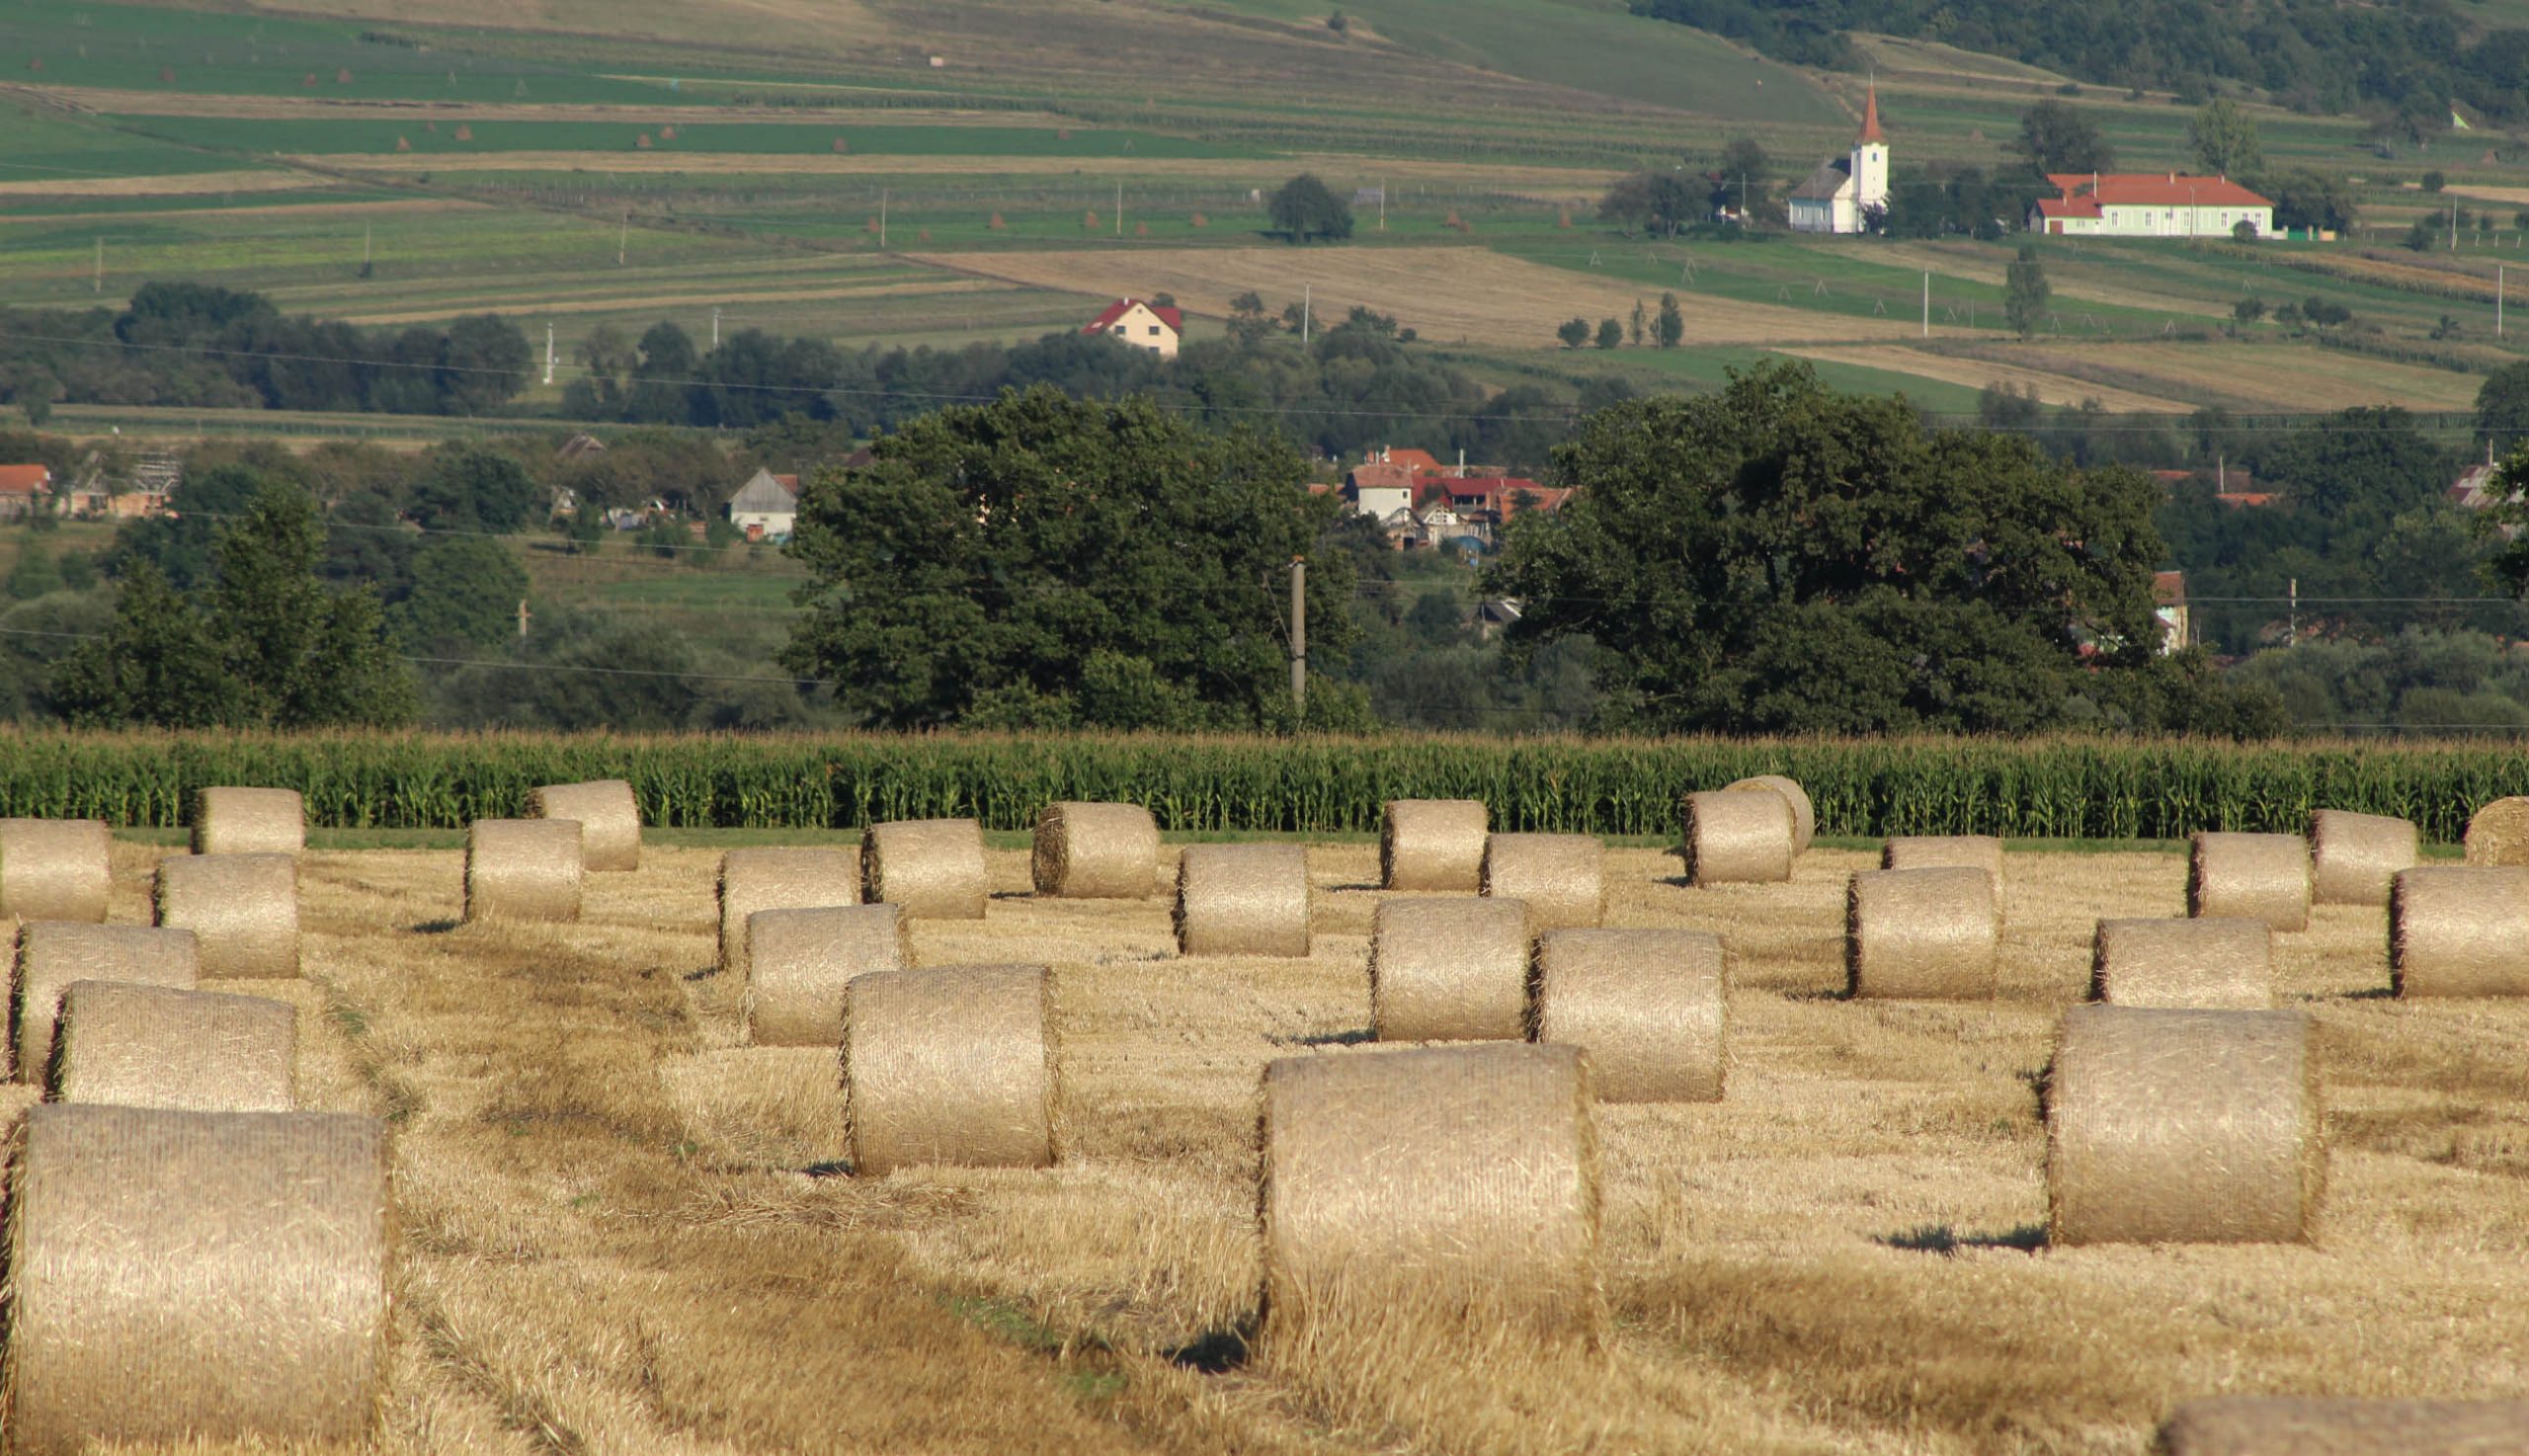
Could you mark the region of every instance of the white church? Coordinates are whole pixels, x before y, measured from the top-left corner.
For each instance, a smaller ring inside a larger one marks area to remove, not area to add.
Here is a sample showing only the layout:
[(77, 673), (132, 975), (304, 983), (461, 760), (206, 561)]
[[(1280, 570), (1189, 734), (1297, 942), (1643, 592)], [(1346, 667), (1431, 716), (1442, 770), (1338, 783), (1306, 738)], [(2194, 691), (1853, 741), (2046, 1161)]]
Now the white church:
[(1873, 209), (1885, 210), (1890, 198), (1888, 145), (1879, 121), (1874, 84), (1869, 93), (1861, 131), (1848, 157), (1829, 158), (1789, 196), (1789, 227), (1798, 232), (1856, 234), (1863, 232)]

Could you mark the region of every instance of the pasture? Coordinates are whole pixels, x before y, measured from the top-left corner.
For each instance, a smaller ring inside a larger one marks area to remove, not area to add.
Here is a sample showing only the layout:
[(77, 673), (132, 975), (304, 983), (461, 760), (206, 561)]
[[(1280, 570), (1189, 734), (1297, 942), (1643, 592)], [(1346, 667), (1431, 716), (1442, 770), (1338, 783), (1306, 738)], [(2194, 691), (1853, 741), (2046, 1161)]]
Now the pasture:
[[(1599, 1107), (1609, 1334), (1599, 1350), (1371, 1321), (1293, 1349), (1257, 1323), (1257, 1077), (1272, 1057), (1360, 1055), (1376, 853), (1359, 841), (1311, 846), (1315, 944), (1306, 959), (1180, 959), (1164, 903), (1032, 900), (1024, 854), (999, 837), (986, 921), (914, 923), (916, 964), (1033, 960), (1054, 968), (1066, 1146), (1051, 1171), (920, 1170), (864, 1178), (846, 1167), (833, 1052), (746, 1046), (737, 985), (714, 965), (713, 844), (657, 835), (637, 873), (594, 876), (578, 926), (460, 926), (454, 851), (315, 849), (302, 869), (306, 981), (235, 985), (299, 1006), (301, 1103), (388, 1118), (402, 1237), (378, 1450), (938, 1450), (2136, 1452), (2170, 1403), (2217, 1391), (2473, 1397), (2529, 1395), (2511, 1351), (2529, 1338), (2526, 1093), (2512, 1064), (2529, 1009), (2497, 1002), (2415, 1004), (2387, 999), (2381, 911), (2321, 907), (2309, 932), (2277, 937), (2278, 1000), (2318, 1020), (2331, 1143), (2330, 1193), (2315, 1247), (2047, 1248), (2038, 1085), (2058, 1015), (2080, 997), (2095, 917), (2182, 913), (2183, 859), (2157, 852), (2008, 854), (2001, 983), (1990, 1002), (1877, 1003), (1841, 1000), (1843, 878), (1875, 861), (1847, 848), (1812, 849), (1789, 885), (1687, 889), (1657, 849), (1611, 850), (1607, 925), (1717, 930), (1732, 946), (1729, 1089), (1721, 1103)], [(155, 847), (117, 846), (114, 921), (137, 922)]]

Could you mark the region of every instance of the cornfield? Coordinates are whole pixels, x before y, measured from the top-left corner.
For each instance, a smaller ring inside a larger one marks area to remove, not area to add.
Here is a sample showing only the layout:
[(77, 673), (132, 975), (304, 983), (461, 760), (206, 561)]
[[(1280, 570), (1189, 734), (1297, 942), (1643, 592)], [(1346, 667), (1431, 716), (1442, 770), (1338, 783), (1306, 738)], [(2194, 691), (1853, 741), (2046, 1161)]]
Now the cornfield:
[(994, 735), (785, 737), (325, 734), (301, 736), (0, 734), (0, 816), (98, 817), (126, 826), (177, 827), (194, 788), (226, 783), (298, 788), (312, 825), (346, 828), (443, 828), (520, 813), (532, 786), (609, 776), (630, 780), (649, 824), (668, 827), (845, 828), (897, 818), (975, 817), (990, 829), (1024, 830), (1047, 801), (1115, 800), (1146, 804), (1166, 831), (1373, 832), (1388, 798), (1483, 798), (1498, 829), (1640, 836), (1673, 834), (1681, 794), (1760, 772), (1787, 772), (1808, 787), (1822, 833), (1851, 836), (1979, 834), (2110, 840), (2176, 839), (2198, 830), (2300, 831), (2316, 807), (2407, 817), (2433, 842), (2457, 840), (2474, 805), (2529, 790), (2529, 760), (2502, 745), (2255, 745), (2099, 740), (1494, 740), (1466, 736), (1368, 739)]

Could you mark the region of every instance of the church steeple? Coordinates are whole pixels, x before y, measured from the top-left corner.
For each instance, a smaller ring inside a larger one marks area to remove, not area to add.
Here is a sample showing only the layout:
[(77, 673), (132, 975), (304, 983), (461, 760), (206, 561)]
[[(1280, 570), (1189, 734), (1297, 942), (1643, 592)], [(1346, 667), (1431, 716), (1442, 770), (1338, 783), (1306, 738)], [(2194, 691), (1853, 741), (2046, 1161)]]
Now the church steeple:
[(1885, 143), (1886, 139), (1880, 123), (1874, 80), (1869, 89), (1862, 128), (1857, 140), (1859, 144)]

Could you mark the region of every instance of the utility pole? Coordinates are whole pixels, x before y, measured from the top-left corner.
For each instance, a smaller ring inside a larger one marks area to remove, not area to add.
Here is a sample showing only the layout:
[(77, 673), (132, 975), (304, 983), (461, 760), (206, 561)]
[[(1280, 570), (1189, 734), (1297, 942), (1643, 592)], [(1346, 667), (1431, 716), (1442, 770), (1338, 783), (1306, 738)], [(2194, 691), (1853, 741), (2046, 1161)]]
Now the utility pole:
[(720, 342), (720, 330), (722, 311), (722, 307), (716, 306), (712, 309), (711, 318), (711, 348), (718, 349)]
[(1303, 346), (1309, 343), (1313, 305), (1313, 284), (1304, 284), (1303, 323)]
[(1290, 678), (1295, 724), (1304, 717), (1306, 683), (1305, 558), (1294, 556), (1290, 569), (1290, 629), (1291, 645)]
[(528, 602), (522, 598), (517, 605), (517, 635), (523, 640), (529, 636), (530, 617)]
[(1929, 327), (1929, 272), (1925, 270), (1922, 277), (1921, 336), (1927, 339)]
[(618, 267), (624, 266), (628, 239), (628, 207), (622, 211), (618, 234)]
[(542, 383), (548, 387), (553, 383), (555, 368), (555, 349), (554, 324), (548, 320), (546, 332), (546, 344)]
[(1123, 235), (1123, 202), (1122, 198), (1123, 190), (1120, 180), (1115, 186), (1114, 220), (1114, 235), (1120, 239)]
[(2288, 590), (2289, 594), (2288, 626), (2287, 646), (2298, 646), (2298, 601), (2297, 576), (2289, 580)]
[(373, 264), (373, 224), (365, 222), (364, 227), (364, 274), (369, 271)]
[(2448, 228), (2449, 243), (2451, 251), (2457, 251), (2456, 216), (2456, 195), (2451, 196)]
[(103, 238), (100, 236), (95, 239), (95, 257), (92, 281), (92, 292), (102, 293), (103, 246)]
[(887, 247), (889, 200), (889, 189), (882, 188), (881, 199), (881, 209), (879, 215), (879, 240), (882, 251)]
[(1387, 185), (1382, 178), (1378, 189), (1379, 210), (1377, 230), (1383, 233), (1385, 229), (1385, 219), (1387, 196)]
[(2505, 266), (2497, 264), (2497, 299), (2496, 332), (2498, 338), (2502, 337), (2504, 332), (2503, 316), (2505, 282)]

